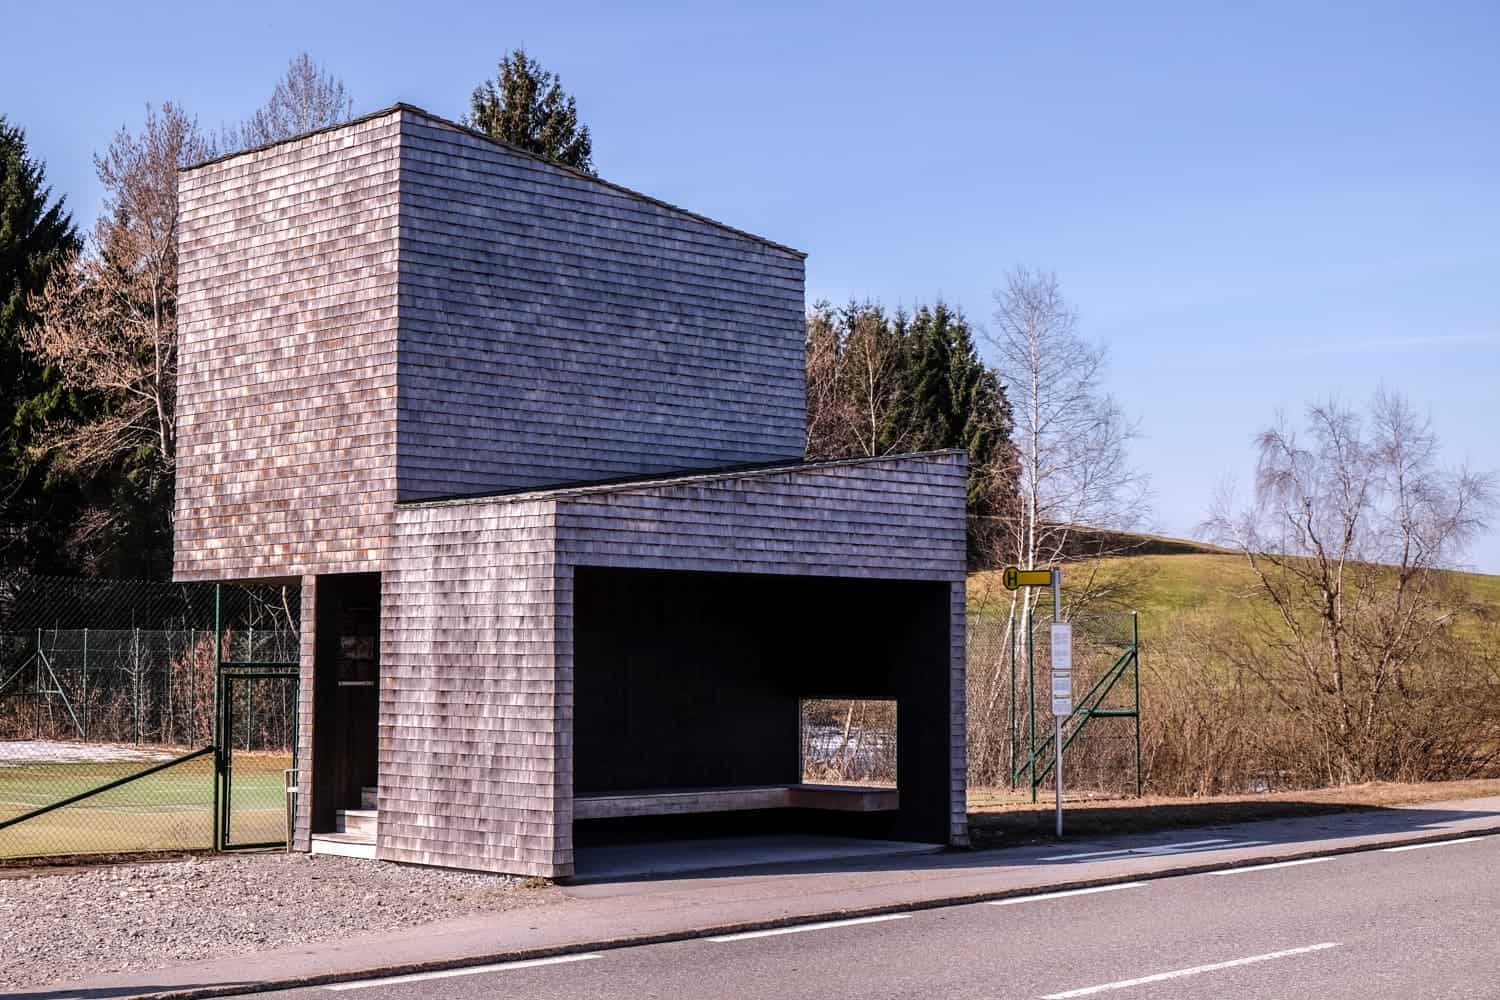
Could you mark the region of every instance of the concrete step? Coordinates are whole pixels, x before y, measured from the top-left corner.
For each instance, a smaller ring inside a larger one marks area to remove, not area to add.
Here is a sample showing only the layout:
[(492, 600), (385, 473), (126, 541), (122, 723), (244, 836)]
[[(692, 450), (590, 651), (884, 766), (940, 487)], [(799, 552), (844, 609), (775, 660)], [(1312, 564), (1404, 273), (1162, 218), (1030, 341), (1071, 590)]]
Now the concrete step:
[(311, 835), (311, 853), (315, 854), (332, 855), (368, 859), (376, 859), (376, 845), (373, 837), (360, 834), (341, 833)]
[(378, 806), (378, 788), (374, 786), (366, 786), (361, 788), (361, 809), (376, 809)]
[(356, 834), (368, 837), (373, 844), (377, 832), (378, 814), (374, 809), (366, 809), (354, 810), (337, 810), (335, 828), (338, 833)]

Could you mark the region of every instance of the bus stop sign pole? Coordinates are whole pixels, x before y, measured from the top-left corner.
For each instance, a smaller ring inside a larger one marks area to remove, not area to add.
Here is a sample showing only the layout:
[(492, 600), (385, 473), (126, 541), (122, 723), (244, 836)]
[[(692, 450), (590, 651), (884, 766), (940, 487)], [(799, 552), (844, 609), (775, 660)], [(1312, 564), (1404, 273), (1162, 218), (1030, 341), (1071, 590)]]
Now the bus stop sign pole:
[[(1006, 588), (1013, 591), (1023, 587), (1051, 587), (1054, 609), (1051, 633), (1051, 702), (1054, 719), (1055, 754), (1054, 763), (1056, 789), (1055, 830), (1057, 838), (1062, 836), (1063, 746), (1063, 722), (1073, 712), (1072, 689), (1072, 633), (1070, 624), (1062, 622), (1061, 583), (1061, 569), (1029, 570), (1008, 566), (1001, 577)], [(1031, 767), (1035, 768), (1035, 747)], [(1035, 717), (1034, 708), (1030, 717)]]
[(1063, 714), (1058, 714), (1061, 676), (1066, 676), (1067, 691), (1065, 695), (1068, 711), (1071, 711), (1071, 634), (1066, 635), (1067, 671), (1065, 675), (1060, 675), (1059, 648), (1059, 636), (1066, 634), (1058, 631), (1061, 620), (1061, 570), (1052, 567), (1050, 580), (1054, 605), (1052, 640), (1052, 690), (1055, 738), (1054, 766), (1056, 794), (1055, 817), (1055, 833), (1058, 838), (1062, 838), (1063, 828), (1062, 797), (1063, 793), (1063, 747), (1062, 732)]

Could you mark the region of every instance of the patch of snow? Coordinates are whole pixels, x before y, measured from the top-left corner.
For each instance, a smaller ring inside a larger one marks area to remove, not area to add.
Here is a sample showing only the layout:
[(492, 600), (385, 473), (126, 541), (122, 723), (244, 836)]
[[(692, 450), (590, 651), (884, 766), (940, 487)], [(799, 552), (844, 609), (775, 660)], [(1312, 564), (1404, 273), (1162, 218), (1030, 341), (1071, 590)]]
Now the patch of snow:
[(115, 744), (54, 741), (23, 741), (0, 741), (0, 767), (10, 767), (41, 763), (75, 763), (126, 761), (140, 761), (151, 762), (171, 759), (177, 753), (167, 750)]

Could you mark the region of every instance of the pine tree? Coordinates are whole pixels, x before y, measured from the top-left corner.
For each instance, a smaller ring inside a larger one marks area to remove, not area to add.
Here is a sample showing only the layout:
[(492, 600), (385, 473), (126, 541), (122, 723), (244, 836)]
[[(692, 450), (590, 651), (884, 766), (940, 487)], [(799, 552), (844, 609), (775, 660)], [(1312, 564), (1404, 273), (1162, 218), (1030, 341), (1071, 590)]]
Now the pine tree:
[(176, 304), (179, 167), (205, 159), (214, 149), (191, 116), (169, 101), (158, 110), (148, 106), (144, 126), (138, 134), (122, 129), (95, 163), (107, 200), (86, 251), (55, 272), (37, 302), (37, 320), (24, 332), (28, 351), (58, 369), (64, 384), (93, 405), (76, 419), (52, 421), (30, 452), (49, 455), (54, 469), (101, 493), (71, 542), (78, 559), (98, 571), (148, 577), (169, 571), (172, 546), (172, 501), (175, 470)]
[(472, 92), (470, 113), (464, 123), (505, 142), (565, 165), (592, 174), (590, 129), (579, 124), (575, 99), (561, 89), (559, 77), (547, 71), (520, 47), (500, 59), (497, 79), (485, 81)]
[(24, 132), (0, 115), (0, 565), (58, 567), (45, 558), (46, 536), (67, 528), (65, 524), (45, 523), (50, 511), (54, 521), (65, 521), (44, 467), (27, 461), (27, 448), (39, 425), (71, 404), (56, 372), (34, 360), (24, 348), (22, 331), (36, 319), (31, 298), (42, 290), (55, 269), (65, 264), (79, 249), (79, 238), (62, 198), (52, 199), (42, 164), (30, 158)]
[(998, 374), (980, 359), (971, 328), (964, 316), (940, 301), (934, 307), (920, 307), (911, 319), (907, 339), (912, 355), (907, 367), (911, 384), (907, 421), (912, 429), (912, 440), (918, 449), (962, 448), (968, 453), (970, 472), (968, 487), (969, 510), (973, 514), (991, 513), (1006, 480), (999, 464), (1010, 462), (1011, 408)]
[(992, 514), (1014, 488), (1014, 456), (1011, 407), (997, 372), (980, 359), (971, 327), (962, 314), (943, 303), (889, 315), (877, 304), (865, 301), (837, 310), (818, 302), (809, 313), (807, 327), (808, 457), (865, 457), (904, 452), (962, 448), (969, 456), (968, 509), (974, 515)]

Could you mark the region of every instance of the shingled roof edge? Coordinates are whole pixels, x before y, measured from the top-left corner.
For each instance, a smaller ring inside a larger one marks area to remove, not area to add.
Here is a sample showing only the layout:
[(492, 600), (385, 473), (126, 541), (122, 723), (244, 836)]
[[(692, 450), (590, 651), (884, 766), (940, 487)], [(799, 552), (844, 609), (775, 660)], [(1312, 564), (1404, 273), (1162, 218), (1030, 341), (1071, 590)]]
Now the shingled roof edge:
[(387, 107), (361, 115), (344, 122), (305, 132), (269, 143), (220, 155), (178, 168), (178, 173), (185, 173), (328, 133), (366, 123), (389, 115), (403, 112), (418, 115), (433, 122), (479, 139), (579, 179), (597, 184), (619, 193), (733, 234), (802, 260), (806, 259), (807, 253), (671, 203), (552, 160), (406, 102), (398, 102)]
[(966, 456), (964, 449), (941, 449), (921, 452), (890, 454), (880, 456), (811, 460), (791, 459), (775, 462), (656, 474), (605, 480), (568, 483), (539, 487), (398, 500), (395, 507), (405, 509), (500, 501), (523, 502), (677, 486), (738, 479), (758, 478), (782, 474), (819, 471), (825, 469), (890, 462), (932, 460), (954, 456)]

